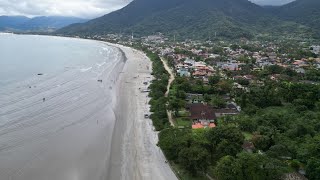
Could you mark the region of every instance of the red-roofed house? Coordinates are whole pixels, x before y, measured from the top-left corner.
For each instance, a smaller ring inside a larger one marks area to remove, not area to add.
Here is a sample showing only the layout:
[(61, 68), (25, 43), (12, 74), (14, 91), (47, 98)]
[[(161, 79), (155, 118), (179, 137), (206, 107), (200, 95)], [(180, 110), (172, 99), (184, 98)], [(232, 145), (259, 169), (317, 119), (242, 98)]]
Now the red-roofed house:
[(190, 117), (193, 121), (192, 129), (209, 128), (213, 128), (217, 126), (214, 124), (216, 117), (212, 107), (205, 105), (201, 103), (196, 103), (198, 104), (190, 104), (188, 107), (189, 111), (191, 112), (191, 116)]

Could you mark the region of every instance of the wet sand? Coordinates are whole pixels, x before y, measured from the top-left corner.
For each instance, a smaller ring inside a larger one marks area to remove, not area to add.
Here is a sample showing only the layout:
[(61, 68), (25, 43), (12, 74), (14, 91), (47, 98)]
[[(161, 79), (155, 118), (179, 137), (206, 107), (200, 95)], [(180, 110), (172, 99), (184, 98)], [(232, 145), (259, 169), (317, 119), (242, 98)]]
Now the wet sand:
[[(0, 180), (96, 180), (107, 179), (107, 171), (109, 167), (110, 152), (114, 125), (116, 120), (113, 107), (115, 103), (116, 81), (125, 64), (123, 54), (116, 48), (106, 46), (100, 42), (89, 42), (102, 51), (106, 51), (105, 64), (92, 59), (84, 66), (73, 65), (66, 68), (62, 65), (63, 70), (52, 74), (45, 72), (40, 77), (36, 74), (31, 78), (1, 87), (0, 92)], [(69, 46), (77, 46), (76, 41)], [(104, 82), (97, 82), (100, 78)]]
[[(148, 98), (146, 93), (141, 93), (138, 88), (145, 88), (143, 82), (151, 80), (151, 62), (143, 53), (118, 45), (111, 45), (122, 49), (122, 54), (112, 57), (110, 63), (87, 70), (81, 69), (81, 73), (70, 70), (56, 76), (49, 77), (45, 75), (37, 78), (33, 81), (14, 85), (7, 89), (0, 89), (0, 180), (7, 180), (145, 180), (173, 180), (177, 179), (167, 163), (161, 151), (156, 145), (158, 141), (158, 134), (154, 132), (151, 120), (144, 118), (144, 114), (149, 112)], [(119, 60), (115, 57), (126, 55), (126, 62), (124, 57)], [(99, 68), (103, 68), (101, 73), (97, 73)], [(96, 81), (103, 78), (102, 83)]]

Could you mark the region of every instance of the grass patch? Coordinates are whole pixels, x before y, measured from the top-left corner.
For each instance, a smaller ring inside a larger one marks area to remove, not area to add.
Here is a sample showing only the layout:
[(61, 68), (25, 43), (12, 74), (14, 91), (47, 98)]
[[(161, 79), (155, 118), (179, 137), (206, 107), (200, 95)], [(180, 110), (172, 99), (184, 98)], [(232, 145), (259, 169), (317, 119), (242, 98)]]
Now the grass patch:
[(182, 110), (181, 110), (178, 112), (178, 116), (181, 117), (189, 117), (190, 116), (190, 112), (185, 109), (184, 109)]
[(175, 121), (177, 126), (191, 127), (192, 125), (192, 123), (190, 119), (189, 118), (185, 118), (181, 117), (183, 118), (176, 118)]
[(253, 135), (251, 133), (247, 132), (243, 132), (242, 134), (244, 135), (246, 141), (247, 140), (248, 141), (252, 139)]

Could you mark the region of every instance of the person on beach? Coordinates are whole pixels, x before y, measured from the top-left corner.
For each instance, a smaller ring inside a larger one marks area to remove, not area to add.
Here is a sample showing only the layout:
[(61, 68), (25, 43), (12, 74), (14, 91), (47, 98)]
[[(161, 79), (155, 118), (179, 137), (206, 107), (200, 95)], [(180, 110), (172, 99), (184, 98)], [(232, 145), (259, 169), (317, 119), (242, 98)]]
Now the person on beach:
[(43, 98), (43, 102), (45, 102), (46, 98)]

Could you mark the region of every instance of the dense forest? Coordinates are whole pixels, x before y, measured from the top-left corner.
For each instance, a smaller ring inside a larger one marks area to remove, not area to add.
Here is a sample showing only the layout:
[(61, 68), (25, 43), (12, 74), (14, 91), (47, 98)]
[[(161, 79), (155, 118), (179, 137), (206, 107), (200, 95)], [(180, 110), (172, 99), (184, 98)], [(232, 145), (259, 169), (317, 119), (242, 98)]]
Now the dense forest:
[[(188, 38), (195, 39), (217, 39), (252, 38), (258, 35), (265, 36), (296, 38), (309, 38), (318, 34), (311, 29), (317, 27), (313, 26), (310, 28), (308, 23), (299, 24), (292, 19), (284, 18), (271, 10), (261, 7), (246, 0), (204, 0), (200, 2), (192, 0), (135, 0), (124, 8), (83, 24), (76, 24), (62, 29), (56, 32), (57, 34), (76, 35), (101, 35), (111, 33), (118, 33), (131, 34), (132, 32), (137, 36), (142, 36), (154, 34), (160, 32), (169, 37), (176, 36), (177, 39), (184, 39)], [(308, 16), (304, 16), (301, 12), (299, 16), (304, 17), (305, 20), (311, 21)], [(295, 13), (294, 9), (288, 9), (288, 13)], [(308, 9), (303, 10), (308, 12)]]

